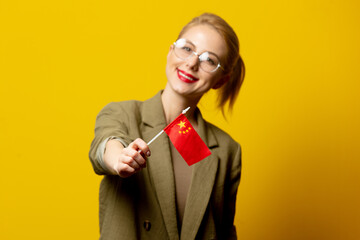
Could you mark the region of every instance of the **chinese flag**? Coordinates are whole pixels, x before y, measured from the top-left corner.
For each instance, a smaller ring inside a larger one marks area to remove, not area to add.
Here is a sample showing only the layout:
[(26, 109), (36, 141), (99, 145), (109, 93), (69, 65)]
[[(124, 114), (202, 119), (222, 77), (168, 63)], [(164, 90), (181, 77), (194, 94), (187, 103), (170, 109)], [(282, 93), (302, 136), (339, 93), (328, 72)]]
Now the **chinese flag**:
[(211, 152), (192, 126), (189, 121), (184, 114), (180, 114), (177, 118), (166, 127), (165, 126), (164, 130), (169, 137), (171, 141), (180, 154), (189, 166), (200, 161), (211, 154)]

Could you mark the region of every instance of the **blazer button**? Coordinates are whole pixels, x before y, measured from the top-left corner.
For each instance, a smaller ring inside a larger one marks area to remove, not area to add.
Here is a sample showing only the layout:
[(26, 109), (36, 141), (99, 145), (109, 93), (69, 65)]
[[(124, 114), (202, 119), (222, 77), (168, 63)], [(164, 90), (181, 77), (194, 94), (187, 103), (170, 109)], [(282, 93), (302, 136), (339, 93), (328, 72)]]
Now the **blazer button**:
[(145, 230), (148, 231), (150, 231), (151, 227), (151, 222), (149, 220), (145, 220), (143, 225)]

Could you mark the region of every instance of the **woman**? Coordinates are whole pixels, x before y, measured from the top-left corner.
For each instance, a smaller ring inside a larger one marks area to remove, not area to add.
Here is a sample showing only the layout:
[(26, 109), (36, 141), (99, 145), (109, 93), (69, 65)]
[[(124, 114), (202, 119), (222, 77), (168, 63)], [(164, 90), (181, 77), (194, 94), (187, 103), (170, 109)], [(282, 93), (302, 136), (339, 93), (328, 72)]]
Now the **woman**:
[[(244, 77), (244, 66), (240, 56), (237, 36), (229, 25), (221, 18), (212, 14), (203, 14), (193, 20), (183, 28), (177, 41), (171, 46), (167, 57), (166, 74), (168, 79), (165, 89), (147, 101), (128, 101), (108, 104), (98, 115), (95, 130), (95, 137), (92, 143), (89, 155), (96, 173), (106, 175), (100, 185), (100, 239), (236, 239), (236, 232), (233, 224), (235, 211), (236, 194), (240, 179), (241, 157), (240, 146), (229, 135), (204, 120), (196, 106), (203, 95), (211, 89), (219, 89), (219, 107), (223, 108), (228, 101), (230, 109), (233, 105)], [(188, 166), (170, 142), (166, 134), (162, 134), (150, 147), (146, 143), (179, 115), (188, 105), (192, 108), (185, 114), (193, 126), (212, 152), (210, 156), (192, 166)]]

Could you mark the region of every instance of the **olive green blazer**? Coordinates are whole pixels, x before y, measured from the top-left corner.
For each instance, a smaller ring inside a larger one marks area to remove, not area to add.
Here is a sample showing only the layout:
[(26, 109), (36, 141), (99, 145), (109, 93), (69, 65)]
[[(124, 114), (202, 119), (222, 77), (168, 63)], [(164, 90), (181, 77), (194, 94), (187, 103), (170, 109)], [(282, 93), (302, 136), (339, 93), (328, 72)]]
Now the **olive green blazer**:
[(149, 146), (152, 154), (148, 159), (146, 168), (128, 178), (121, 178), (117, 176), (107, 175), (107, 170), (102, 168), (96, 159), (96, 151), (100, 143), (110, 136), (116, 136), (122, 139), (128, 144), (137, 138), (141, 138), (147, 142), (163, 129), (166, 125), (161, 99), (161, 91), (156, 96), (144, 102), (136, 101), (130, 101), (111, 103), (103, 108), (97, 117), (95, 129), (95, 136), (92, 142), (89, 156), (95, 172), (105, 175), (100, 186), (99, 208), (100, 228), (100, 239), (109, 240), (123, 239), (127, 240), (136, 239), (182, 239), (186, 240), (197, 239), (236, 239), (236, 232), (233, 224), (235, 211), (236, 194), (240, 179), (241, 165), (241, 152), (240, 145), (232, 139), (229, 135), (203, 119), (199, 111), (197, 111), (198, 133), (212, 152), (210, 156), (194, 165), (181, 231), (180, 235), (178, 231), (174, 176), (168, 135), (164, 133)]

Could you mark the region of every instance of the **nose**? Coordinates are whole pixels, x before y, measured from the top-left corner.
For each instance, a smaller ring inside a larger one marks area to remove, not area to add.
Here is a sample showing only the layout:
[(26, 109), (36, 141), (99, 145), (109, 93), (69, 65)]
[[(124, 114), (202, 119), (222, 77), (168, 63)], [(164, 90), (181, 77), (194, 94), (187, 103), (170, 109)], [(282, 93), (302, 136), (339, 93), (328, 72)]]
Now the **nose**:
[(198, 54), (196, 52), (192, 52), (194, 53), (186, 60), (186, 65), (190, 68), (194, 70), (198, 70), (199, 64), (200, 62)]

